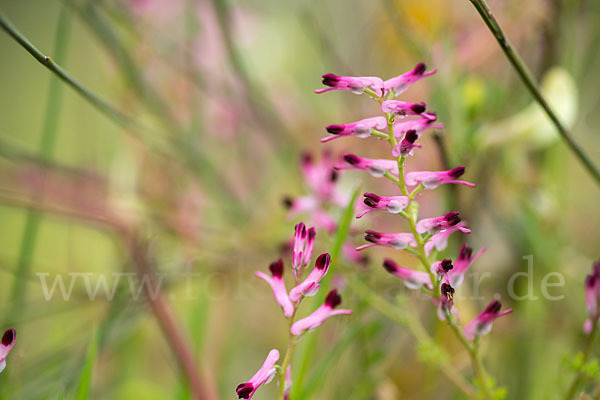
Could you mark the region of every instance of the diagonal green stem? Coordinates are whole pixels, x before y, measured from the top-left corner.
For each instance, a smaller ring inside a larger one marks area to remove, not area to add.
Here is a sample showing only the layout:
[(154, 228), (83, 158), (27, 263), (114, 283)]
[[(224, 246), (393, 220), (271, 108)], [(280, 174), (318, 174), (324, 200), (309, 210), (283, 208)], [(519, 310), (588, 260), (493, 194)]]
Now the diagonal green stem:
[[(594, 342), (598, 332), (598, 327), (599, 325), (597, 321), (594, 321), (592, 329), (588, 337), (588, 341), (583, 355), (582, 365), (586, 364), (588, 360), (592, 350)], [(582, 371), (579, 371), (575, 377), (566, 395), (565, 400), (572, 400), (576, 393), (578, 387), (582, 380), (584, 379), (585, 375)]]
[(495, 18), (485, 0), (469, 0), (473, 5), (484, 21), (496, 39), (501, 48), (527, 88), (536, 101), (543, 109), (554, 125), (566, 144), (596, 181), (600, 185), (600, 171), (592, 162), (589, 157), (585, 154), (580, 145), (576, 143), (549, 104), (541, 93), (529, 69), (518, 53), (515, 49)]

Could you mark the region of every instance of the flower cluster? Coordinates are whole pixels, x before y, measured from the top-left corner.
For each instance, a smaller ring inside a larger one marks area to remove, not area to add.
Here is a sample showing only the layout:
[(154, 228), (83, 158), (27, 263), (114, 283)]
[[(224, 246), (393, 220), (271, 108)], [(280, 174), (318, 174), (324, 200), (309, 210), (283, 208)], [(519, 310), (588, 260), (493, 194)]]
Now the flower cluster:
[[(316, 233), (314, 228), (307, 228), (305, 224), (301, 222), (295, 226), (294, 240), (292, 254), (292, 272), (294, 280), (294, 287), (288, 292), (283, 277), (285, 269), (283, 261), (280, 259), (270, 264), (269, 269), (270, 275), (256, 270), (256, 276), (264, 280), (271, 287), (275, 300), (283, 310), (283, 314), (290, 321), (290, 345), (287, 352), (290, 352), (300, 336), (315, 329), (331, 316), (342, 314), (351, 314), (351, 310), (337, 309), (341, 302), (341, 297), (335, 288), (327, 294), (323, 304), (305, 318), (295, 320), (297, 309), (305, 296), (314, 296), (319, 291), (321, 280), (327, 275), (332, 261), (331, 256), (327, 253), (322, 254), (317, 257), (313, 268), (308, 274), (304, 274), (311, 263)], [(289, 361), (292, 353), (286, 355), (284, 365), (279, 366), (275, 365), (279, 359), (279, 352), (273, 348), (267, 357), (263, 365), (255, 375), (248, 381), (237, 386), (236, 392), (240, 399), (251, 399), (258, 387), (270, 381), (277, 372), (287, 371), (281, 377), (280, 392), (288, 391), (291, 384)]]
[[(474, 260), (482, 254), (484, 249), (474, 254), (470, 247), (463, 245), (458, 256), (454, 262), (450, 259), (437, 260), (437, 253), (445, 249), (452, 233), (460, 231), (467, 234), (471, 232), (456, 210), (437, 217), (419, 219), (418, 196), (426, 189), (432, 190), (443, 184), (457, 184), (474, 187), (472, 183), (461, 179), (465, 172), (465, 167), (461, 166), (443, 171), (405, 171), (406, 160), (422, 145), (418, 142), (427, 130), (444, 128), (437, 121), (437, 113), (428, 111), (425, 102), (411, 103), (394, 99), (410, 86), (423, 78), (434, 74), (436, 70), (428, 71), (422, 62), (412, 70), (394, 78), (385, 81), (376, 77), (354, 77), (329, 74), (323, 75), (323, 83), (330, 88), (317, 90), (316, 94), (334, 90), (350, 91), (356, 94), (366, 94), (378, 102), (383, 115), (362, 119), (356, 122), (327, 126), (326, 131), (332, 135), (320, 141), (325, 142), (342, 137), (352, 137), (365, 138), (373, 136), (388, 141), (391, 147), (391, 157), (380, 159), (364, 158), (354, 154), (346, 154), (343, 161), (338, 164), (337, 169), (362, 170), (375, 177), (384, 177), (396, 183), (400, 193), (386, 196), (370, 193), (364, 193), (364, 208), (356, 217), (360, 218), (371, 211), (378, 210), (399, 215), (408, 222), (408, 232), (387, 233), (367, 229), (365, 239), (368, 243), (356, 249), (361, 250), (376, 246), (384, 246), (406, 251), (417, 257), (422, 265), (422, 270), (415, 270), (397, 265), (392, 259), (386, 259), (382, 265), (388, 272), (402, 279), (408, 288), (420, 290), (429, 295), (437, 306), (439, 318), (457, 326), (458, 322), (454, 309), (454, 291), (463, 282), (465, 273)], [(501, 304), (494, 299), (482, 313), (464, 327), (461, 334), (470, 341), (489, 332), (493, 321), (512, 310), (501, 311)]]

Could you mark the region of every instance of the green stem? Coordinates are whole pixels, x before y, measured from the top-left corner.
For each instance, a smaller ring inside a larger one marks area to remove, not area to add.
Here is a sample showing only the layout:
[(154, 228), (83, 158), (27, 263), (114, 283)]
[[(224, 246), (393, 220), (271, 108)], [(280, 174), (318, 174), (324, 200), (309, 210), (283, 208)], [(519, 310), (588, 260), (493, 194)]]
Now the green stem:
[(513, 46), (495, 18), (485, 0), (469, 0), (473, 5), (484, 21), (524, 84), (537, 102), (540, 105), (556, 128), (559, 133), (570, 149), (596, 181), (600, 185), (600, 171), (570, 135), (568, 131), (560, 121), (558, 117), (541, 93), (532, 75), (527, 66)]
[[(287, 349), (282, 363), (280, 372), (279, 381), (278, 400), (283, 400), (285, 395), (285, 383), (286, 373), (287, 369), (290, 364), (293, 352), (297, 343), (297, 338), (290, 333), (289, 338)], [(296, 308), (293, 314), (290, 318), (289, 329), (293, 325), (296, 312)]]
[[(596, 321), (593, 325), (591, 333), (589, 335), (585, 350), (583, 356), (582, 365), (585, 365), (590, 356), (593, 345), (598, 332), (598, 322)], [(575, 395), (578, 387), (581, 382), (585, 377), (585, 373), (580, 370), (577, 374), (570, 387), (564, 400), (571, 400)]]

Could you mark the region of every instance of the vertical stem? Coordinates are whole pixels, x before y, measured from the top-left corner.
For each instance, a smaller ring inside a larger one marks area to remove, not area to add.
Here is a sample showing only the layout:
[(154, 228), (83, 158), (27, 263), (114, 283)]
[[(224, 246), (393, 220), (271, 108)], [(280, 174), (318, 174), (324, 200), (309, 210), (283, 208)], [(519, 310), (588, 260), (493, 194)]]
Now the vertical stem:
[[(289, 332), (289, 339), (287, 349), (283, 360), (279, 378), (278, 400), (283, 400), (285, 395), (285, 382), (287, 369), (290, 364), (293, 352), (295, 347), (297, 343), (296, 337)], [(290, 318), (290, 322), (289, 325), (290, 329), (294, 322), (296, 312), (296, 308), (293, 314)]]
[(495, 18), (485, 0), (469, 0), (473, 5), (484, 21), (524, 84), (536, 101), (543, 109), (567, 145), (595, 180), (597, 184), (600, 184), (600, 171), (592, 162), (577, 143), (575, 142), (541, 93), (529, 69), (518, 53), (515, 49)]
[[(585, 350), (583, 356), (582, 364), (585, 364), (589, 358), (598, 330), (598, 324), (597, 319), (593, 324), (592, 330), (589, 335)], [(585, 375), (581, 370), (577, 374), (570, 387), (564, 400), (571, 400), (575, 395), (578, 387)]]

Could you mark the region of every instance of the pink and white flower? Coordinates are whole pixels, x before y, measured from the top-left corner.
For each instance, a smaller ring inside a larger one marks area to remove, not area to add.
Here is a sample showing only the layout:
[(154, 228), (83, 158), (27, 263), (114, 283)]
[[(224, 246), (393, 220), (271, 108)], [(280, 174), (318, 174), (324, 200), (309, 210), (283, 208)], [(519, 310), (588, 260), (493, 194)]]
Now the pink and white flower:
[(365, 240), (371, 243), (356, 248), (359, 251), (376, 245), (381, 246), (391, 247), (398, 250), (402, 250), (411, 247), (416, 247), (417, 245), (415, 238), (411, 233), (383, 233), (370, 230), (366, 230)]
[(402, 93), (411, 85), (415, 83), (423, 78), (427, 77), (436, 73), (437, 72), (436, 68), (430, 71), (426, 71), (426, 65), (423, 63), (418, 63), (414, 69), (410, 71), (393, 78), (389, 79), (384, 82), (384, 90), (386, 94), (393, 90), (394, 97)]
[(359, 213), (355, 218), (360, 218), (369, 212), (376, 210), (385, 210), (390, 213), (395, 214), (399, 213), (404, 210), (407, 206), (409, 202), (408, 196), (392, 196), (388, 197), (384, 196), (379, 196), (375, 194), (371, 193), (364, 193), (364, 203), (367, 208)]
[(421, 184), (427, 189), (435, 189), (441, 184), (449, 183), (462, 184), (471, 187), (475, 187), (475, 185), (469, 182), (459, 180), (457, 179), (465, 173), (465, 166), (460, 166), (451, 170), (434, 172), (430, 171), (426, 171), (410, 172), (406, 174), (405, 182), (409, 186), (413, 186)]
[(419, 144), (415, 144), (416, 141), (419, 137), (415, 130), (409, 130), (406, 134), (400, 143), (393, 147), (392, 151), (392, 155), (397, 158), (397, 157), (401, 157), (405, 158), (410, 155), (414, 155), (414, 149), (422, 146)]
[(397, 265), (393, 260), (386, 258), (383, 263), (383, 267), (390, 273), (402, 279), (406, 287), (410, 289), (419, 289), (424, 286), (430, 290), (434, 289), (433, 288), (429, 274), (423, 271), (418, 271), (402, 267)]
[(456, 210), (455, 212), (449, 212), (443, 216), (434, 218), (428, 218), (420, 220), (416, 225), (416, 229), (419, 234), (430, 233), (435, 233), (441, 230), (449, 228), (457, 224), (461, 221), (459, 214)]
[(310, 315), (304, 318), (299, 320), (292, 325), (290, 330), (291, 334), (297, 336), (303, 334), (306, 330), (311, 331), (322, 324), (326, 319), (335, 315), (344, 314), (352, 314), (351, 310), (344, 309), (334, 310), (341, 302), (341, 296), (338, 294), (336, 289), (334, 289), (329, 292), (323, 305), (322, 305)]
[(440, 300), (438, 303), (438, 316), (440, 320), (446, 320), (454, 310), (454, 294), (455, 290), (450, 284), (446, 282), (442, 282), (440, 286)]
[(381, 104), (381, 108), (384, 113), (390, 113), (402, 117), (412, 115), (420, 115), (426, 112), (426, 103), (422, 102), (418, 103), (413, 103), (396, 100), (386, 100)]
[(306, 278), (306, 279), (291, 290), (289, 297), (292, 302), (297, 302), (304, 296), (312, 296), (316, 294), (320, 286), (320, 281), (324, 278), (327, 273), (331, 263), (331, 257), (327, 252), (319, 256), (315, 262), (315, 266)]
[(292, 268), (296, 277), (297, 272), (306, 265), (310, 264), (311, 259), (314, 248), (314, 244), (316, 233), (314, 227), (308, 229), (304, 223), (300, 222), (295, 227), (294, 244), (292, 252)]
[(360, 138), (366, 138), (370, 136), (374, 129), (381, 130), (387, 128), (387, 121), (385, 117), (381, 116), (363, 119), (355, 122), (342, 125), (330, 125), (326, 127), (326, 130), (334, 136), (331, 136), (321, 139), (321, 142), (327, 142), (342, 137), (354, 136)]
[(4, 370), (6, 366), (6, 359), (14, 345), (16, 340), (16, 333), (15, 329), (9, 329), (4, 332), (0, 346), (0, 373)]
[(440, 231), (431, 236), (425, 244), (424, 248), (427, 256), (429, 256), (431, 252), (434, 248), (438, 251), (444, 250), (447, 246), (448, 239), (451, 234), (457, 231), (460, 231), (467, 234), (471, 233), (470, 229), (466, 228), (466, 224), (463, 222), (459, 222), (459, 223), (448, 228)]
[(344, 154), (345, 165), (341, 163), (337, 165), (336, 169), (353, 169), (366, 171), (375, 177), (383, 177), (386, 171), (387, 171), (398, 176), (398, 165), (395, 160), (377, 159), (362, 158), (352, 154)]
[(237, 386), (236, 391), (239, 399), (251, 399), (255, 392), (261, 385), (269, 383), (272, 380), (276, 373), (275, 365), (279, 358), (279, 353), (276, 349), (272, 349), (269, 353), (265, 361), (262, 366), (250, 380)]
[(327, 86), (331, 86), (329, 88), (314, 90), (318, 94), (334, 90), (350, 91), (355, 94), (363, 94), (368, 87), (379, 96), (382, 96), (384, 83), (382, 79), (378, 77), (364, 77), (338, 76), (330, 73), (322, 76), (322, 83)]
[(592, 266), (592, 273), (587, 276), (585, 282), (585, 293), (586, 307), (589, 318), (585, 322), (583, 331), (588, 334), (591, 333), (594, 324), (600, 323), (600, 260)]
[(500, 312), (501, 308), (501, 303), (497, 300), (493, 300), (486, 308), (486, 309), (464, 327), (464, 333), (468, 340), (473, 341), (475, 337), (484, 335), (490, 332), (493, 322), (498, 318), (504, 315), (511, 313), (513, 309), (510, 309)]
[(431, 271), (436, 277), (439, 280), (445, 279), (447, 283), (450, 283), (447, 277), (448, 274), (454, 267), (451, 259), (442, 259), (444, 260), (434, 262), (430, 267)]
[(417, 134), (420, 137), (423, 132), (427, 129), (443, 129), (443, 124), (439, 123), (435, 123), (437, 116), (433, 113), (427, 113), (427, 115), (423, 114), (420, 118), (409, 120), (400, 120), (394, 124), (394, 135), (398, 141), (409, 131), (414, 130)]
[(272, 275), (269, 276), (260, 271), (255, 272), (256, 276), (266, 281), (271, 287), (276, 301), (283, 309), (285, 317), (290, 318), (294, 312), (294, 307), (288, 295), (283, 278), (283, 261), (280, 259), (270, 264), (269, 269)]
[(465, 244), (463, 244), (460, 250), (459, 255), (455, 261), (452, 270), (448, 272), (447, 277), (450, 283), (454, 288), (459, 287), (463, 283), (465, 274), (472, 263), (487, 250), (483, 248), (473, 256), (473, 249), (469, 247)]

